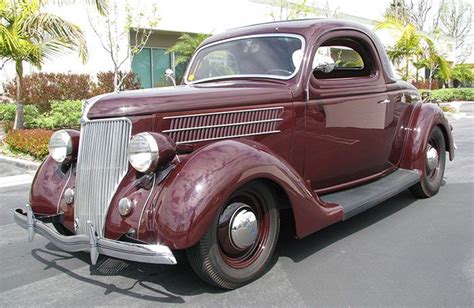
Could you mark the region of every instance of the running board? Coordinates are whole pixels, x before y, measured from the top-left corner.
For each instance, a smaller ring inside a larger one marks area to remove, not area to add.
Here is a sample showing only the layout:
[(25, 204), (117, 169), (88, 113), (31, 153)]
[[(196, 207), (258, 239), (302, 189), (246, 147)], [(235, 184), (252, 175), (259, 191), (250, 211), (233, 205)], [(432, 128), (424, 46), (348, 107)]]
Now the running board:
[(325, 202), (339, 204), (343, 209), (344, 217), (343, 219), (345, 220), (370, 208), (396, 195), (420, 181), (420, 174), (415, 171), (404, 169), (399, 169), (382, 178), (357, 187), (349, 188), (349, 189), (321, 196), (320, 198)]

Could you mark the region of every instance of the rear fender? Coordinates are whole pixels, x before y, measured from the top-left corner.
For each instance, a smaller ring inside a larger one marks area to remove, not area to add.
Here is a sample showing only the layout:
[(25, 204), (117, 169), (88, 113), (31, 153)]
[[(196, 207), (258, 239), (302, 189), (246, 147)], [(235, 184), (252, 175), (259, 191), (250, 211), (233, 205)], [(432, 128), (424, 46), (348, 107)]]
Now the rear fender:
[(434, 104), (429, 103), (425, 104), (420, 103), (414, 110), (410, 125), (407, 129), (409, 130), (405, 144), (400, 166), (403, 168), (422, 171), (424, 167), (425, 152), (425, 148), (432, 129), (436, 126), (440, 127), (445, 138), (446, 144), (446, 151), (448, 151), (450, 160), (453, 160), (455, 154), (454, 141), (451, 130), (451, 127), (442, 110)]
[(342, 220), (342, 209), (338, 206), (325, 205), (306, 184), (293, 168), (263, 145), (252, 141), (244, 140), (225, 140), (208, 145), (191, 154), (185, 161), (181, 162), (165, 181), (155, 204), (155, 230), (159, 242), (175, 249), (184, 249), (195, 245), (202, 237), (208, 229), (221, 207), (235, 190), (244, 184), (256, 179), (267, 179), (280, 186), (287, 195), (292, 206), (296, 225), (296, 233), (298, 237), (303, 237), (330, 224)]

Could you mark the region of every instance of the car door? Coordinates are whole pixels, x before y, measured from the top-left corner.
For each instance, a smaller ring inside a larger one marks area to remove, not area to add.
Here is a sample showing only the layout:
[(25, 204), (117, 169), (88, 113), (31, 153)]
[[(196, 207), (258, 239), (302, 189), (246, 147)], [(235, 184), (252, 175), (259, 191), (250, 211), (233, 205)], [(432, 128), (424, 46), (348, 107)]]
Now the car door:
[(321, 42), (314, 47), (312, 65), (313, 70), (308, 78), (307, 89), (306, 114), (305, 176), (315, 190), (331, 190), (375, 175), (392, 167), (389, 158), (396, 130), (397, 122), (394, 118), (394, 97), (388, 93), (386, 83), (381, 70), (381, 64), (370, 38), (358, 31), (335, 31), (316, 41)]

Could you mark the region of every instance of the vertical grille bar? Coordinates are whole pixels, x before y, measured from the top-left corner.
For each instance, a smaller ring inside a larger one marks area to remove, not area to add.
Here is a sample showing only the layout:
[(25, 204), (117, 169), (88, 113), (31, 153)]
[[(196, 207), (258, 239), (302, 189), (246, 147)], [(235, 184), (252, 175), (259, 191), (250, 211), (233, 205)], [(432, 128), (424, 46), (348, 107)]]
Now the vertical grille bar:
[(111, 200), (118, 186), (127, 172), (128, 168), (127, 149), (131, 134), (131, 124), (130, 120), (123, 118), (118, 119), (111, 119), (90, 121), (82, 124), (76, 176), (76, 190), (75, 217), (78, 225), (76, 230), (77, 234), (87, 234), (87, 221), (90, 220), (94, 225), (99, 236), (103, 236), (105, 218)]

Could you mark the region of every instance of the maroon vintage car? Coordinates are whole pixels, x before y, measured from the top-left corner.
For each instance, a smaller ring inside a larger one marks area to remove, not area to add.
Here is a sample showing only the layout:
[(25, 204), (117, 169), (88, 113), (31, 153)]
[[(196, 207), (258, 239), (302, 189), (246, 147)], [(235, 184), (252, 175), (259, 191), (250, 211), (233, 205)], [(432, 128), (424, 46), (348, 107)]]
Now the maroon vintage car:
[(302, 238), (329, 225), (349, 218), (407, 189), (422, 199), (436, 194), (442, 183), (447, 151), (454, 158), (454, 145), (450, 126), (439, 107), (421, 101), (417, 90), (410, 84), (396, 80), (381, 43), (371, 31), (355, 23), (337, 20), (302, 20), (255, 25), (231, 30), (207, 39), (192, 57), (181, 86), (114, 93), (90, 99), (85, 105), (81, 130), (58, 130), (49, 141), (50, 154), (36, 173), (26, 210), (18, 209), (14, 214), (16, 222), (27, 229), (30, 241), (37, 232), (65, 251), (89, 251), (93, 265), (100, 254), (121, 259), (160, 264), (176, 264), (175, 252), (184, 249), (195, 272), (204, 280), (219, 287), (233, 289), (251, 281), (263, 274), (274, 251), (279, 233), (281, 209), (291, 210), (297, 238)]

